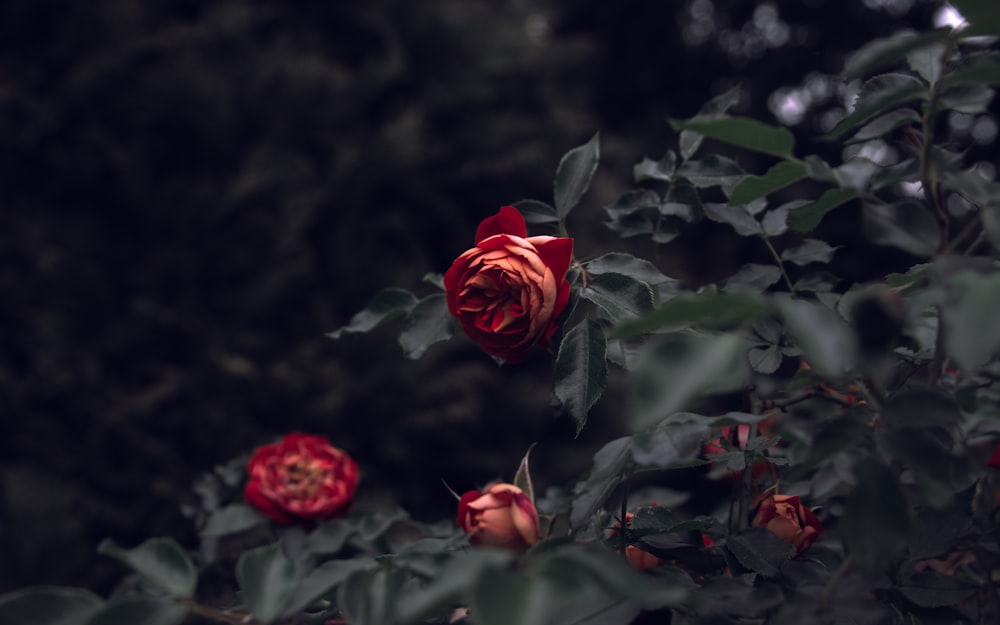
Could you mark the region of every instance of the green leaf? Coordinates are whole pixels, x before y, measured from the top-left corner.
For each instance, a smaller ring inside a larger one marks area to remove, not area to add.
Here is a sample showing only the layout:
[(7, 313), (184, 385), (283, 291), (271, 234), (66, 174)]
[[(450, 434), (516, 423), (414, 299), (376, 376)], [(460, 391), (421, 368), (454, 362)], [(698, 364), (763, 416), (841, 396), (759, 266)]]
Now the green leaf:
[(237, 563), (236, 572), (244, 603), (255, 619), (264, 623), (269, 623), (277, 619), (299, 581), (299, 577), (295, 565), (282, 551), (280, 544), (275, 543), (243, 552)]
[(103, 541), (98, 547), (98, 552), (116, 559), (127, 565), (146, 581), (174, 597), (187, 598), (192, 596), (196, 587), (198, 574), (194, 564), (186, 552), (171, 538), (153, 538), (130, 550), (123, 549), (110, 540)]
[(676, 281), (662, 273), (652, 262), (624, 253), (608, 253), (589, 261), (584, 264), (585, 270), (590, 274), (597, 275), (611, 273), (620, 274), (651, 285), (656, 285), (666, 282)]
[(1000, 309), (1000, 273), (984, 276), (964, 272), (951, 278), (949, 286), (952, 292), (942, 311), (945, 328), (944, 336), (948, 354), (964, 372), (970, 372), (990, 361), (1000, 349), (1000, 324), (996, 324), (996, 311)]
[(957, 493), (970, 485), (973, 481), (973, 475), (963, 467), (961, 462), (946, 449), (943, 443), (926, 428), (903, 427), (884, 431), (881, 437), (882, 446), (890, 455), (912, 471), (928, 505), (939, 509), (949, 504)]
[(962, 58), (957, 65), (941, 79), (941, 88), (946, 89), (953, 86), (967, 84), (1000, 85), (1000, 53), (990, 51), (977, 54), (970, 54)]
[(749, 118), (720, 115), (709, 117), (697, 117), (687, 120), (670, 120), (671, 126), (676, 130), (691, 130), (707, 137), (753, 151), (781, 157), (793, 157), (794, 137), (787, 129), (768, 125)]
[(618, 338), (626, 338), (661, 330), (677, 330), (692, 324), (714, 329), (729, 329), (751, 323), (768, 315), (772, 308), (761, 298), (742, 294), (716, 293), (706, 292), (697, 294), (685, 294), (674, 297), (649, 313), (636, 320), (623, 323), (612, 331), (611, 336)]
[(911, 524), (907, 509), (906, 501), (895, 476), (887, 466), (874, 457), (865, 457), (858, 461), (854, 468), (856, 483), (853, 493), (847, 499), (845, 512), (839, 526), (846, 548), (858, 565), (869, 571), (878, 571), (905, 547)]
[(605, 207), (605, 213), (613, 219), (619, 219), (635, 213), (643, 209), (650, 208), (656, 208), (660, 203), (660, 197), (656, 192), (649, 189), (632, 189), (624, 192), (610, 205)]
[(788, 225), (787, 220), (789, 211), (809, 203), (804, 200), (794, 200), (771, 209), (766, 212), (761, 220), (761, 223), (764, 234), (770, 237), (775, 237), (784, 234), (788, 229)]
[(531, 476), (529, 464), (529, 457), (531, 450), (534, 446), (534, 443), (524, 455), (514, 476), (513, 484), (522, 490), (533, 503), (536, 498), (533, 483)]
[(379, 568), (379, 569), (356, 571), (338, 588), (336, 604), (343, 612), (346, 621), (353, 624), (366, 625), (392, 625), (399, 621), (396, 617), (397, 605), (395, 598), (399, 595), (407, 576), (405, 571), (398, 569)]
[(473, 549), (452, 553), (449, 559), (430, 583), (410, 593), (404, 594), (398, 599), (397, 623), (414, 623), (432, 616), (458, 603), (468, 588), (487, 571), (505, 567), (513, 558), (512, 552), (490, 549)]
[(85, 625), (178, 625), (184, 621), (188, 614), (187, 610), (182, 604), (153, 597), (137, 595), (120, 597), (113, 600), (97, 613), (85, 621)]
[(920, 116), (915, 110), (907, 108), (892, 111), (876, 118), (860, 128), (847, 143), (855, 143), (879, 138), (902, 126), (920, 123)]
[(81, 625), (102, 607), (103, 602), (97, 595), (85, 589), (48, 586), (41, 586), (12, 591), (0, 596), (0, 623), (7, 625)]
[(619, 273), (604, 273), (594, 277), (579, 291), (580, 297), (596, 304), (606, 312), (613, 322), (618, 323), (637, 318), (650, 311), (653, 306), (653, 292), (647, 283)]
[(380, 291), (373, 299), (365, 309), (354, 315), (348, 325), (326, 334), (328, 338), (337, 339), (347, 333), (353, 333), (368, 332), (386, 321), (405, 315), (416, 305), (417, 299), (411, 292), (401, 289), (391, 288)]
[(948, 39), (951, 33), (949, 29), (941, 29), (925, 33), (917, 34), (909, 32), (898, 33), (889, 37), (872, 41), (858, 49), (848, 60), (843, 73), (846, 80), (867, 76), (899, 62), (905, 57), (910, 54), (928, 47), (936, 46)]
[(240, 503), (228, 505), (212, 512), (200, 534), (204, 536), (221, 536), (241, 532), (268, 522), (268, 518), (250, 506)]
[(836, 141), (846, 134), (877, 116), (894, 109), (905, 103), (925, 98), (927, 94), (927, 86), (915, 77), (905, 74), (885, 74), (872, 78), (864, 84), (859, 95), (853, 112), (838, 123), (833, 130), (821, 139), (828, 141)]
[(572, 149), (563, 156), (557, 168), (554, 185), (554, 196), (556, 212), (560, 221), (564, 220), (569, 213), (578, 203), (590, 185), (592, 177), (597, 168), (599, 157), (599, 132), (595, 134), (587, 143)]
[(425, 352), (429, 346), (437, 342), (450, 339), (454, 333), (454, 323), (447, 306), (446, 295), (442, 293), (437, 293), (421, 299), (408, 313), (404, 323), (404, 328), (399, 337), (399, 342), (407, 357), (418, 360)]
[(652, 466), (660, 468), (667, 468), (691, 466), (693, 461), (699, 460), (704, 442), (710, 438), (711, 429), (707, 424), (699, 422), (676, 422), (669, 420), (659, 424), (651, 429), (636, 433), (633, 437), (632, 452), (633, 459), (639, 466)]
[(578, 482), (574, 488), (570, 518), (570, 524), (575, 530), (583, 527), (591, 518), (621, 481), (624, 473), (631, 461), (632, 455), (631, 451), (632, 437), (626, 436), (612, 440), (595, 453), (593, 460), (593, 467), (585, 480)]
[(775, 298), (789, 334), (795, 342), (803, 351), (805, 359), (817, 373), (826, 378), (835, 380), (842, 379), (852, 368), (855, 342), (852, 335), (834, 311), (822, 305), (798, 299), (787, 298), (783, 294)]
[(777, 266), (749, 263), (744, 265), (732, 276), (727, 279), (722, 289), (726, 293), (753, 295), (759, 295), (781, 278), (781, 270)]
[(514, 203), (513, 205), (522, 215), (527, 223), (532, 224), (558, 224), (559, 218), (554, 207), (538, 200), (525, 199)]
[(790, 262), (800, 266), (815, 262), (824, 263), (829, 263), (838, 248), (831, 246), (824, 241), (816, 239), (804, 239), (799, 246), (784, 250), (781, 255), (782, 260)]
[(555, 395), (573, 418), (577, 426), (576, 432), (578, 436), (586, 422), (588, 412), (600, 397), (606, 385), (607, 374), (606, 357), (606, 341), (603, 330), (595, 320), (584, 319), (568, 331), (560, 344), (554, 367), (554, 389)]
[(959, 423), (963, 418), (960, 409), (952, 396), (935, 390), (918, 388), (904, 391), (892, 397), (883, 404), (882, 420), (887, 424), (899, 427), (905, 426), (912, 427), (950, 427)]
[(956, 7), (969, 24), (959, 34), (964, 37), (981, 36), (995, 36), (1000, 35), (1000, 6), (991, 0), (953, 0), (952, 4)]
[(791, 210), (788, 217), (788, 226), (799, 232), (810, 232), (817, 227), (825, 215), (835, 208), (857, 197), (857, 192), (851, 189), (834, 188), (828, 190), (816, 201)]
[(925, 608), (938, 608), (956, 605), (975, 594), (977, 588), (955, 575), (947, 575), (930, 571), (914, 572), (900, 581), (899, 589), (904, 597), (916, 605)]
[(918, 74), (932, 86), (936, 84), (941, 76), (943, 64), (943, 55), (945, 51), (945, 45), (942, 43), (932, 43), (910, 51), (906, 54), (907, 61), (911, 69)]
[[(728, 194), (736, 183), (746, 175), (743, 170), (735, 161), (722, 156), (710, 155), (696, 161), (688, 161), (679, 169), (678, 173), (693, 186), (699, 188), (708, 188), (719, 185)], [(678, 202), (676, 197), (667, 198), (672, 202)], [(681, 202), (688, 205), (694, 202)]]
[(798, 162), (782, 161), (775, 165), (762, 176), (747, 176), (735, 185), (730, 200), (733, 204), (746, 204), (758, 198), (763, 197), (789, 186), (806, 177), (806, 168), (804, 163)]
[(745, 206), (737, 206), (726, 204), (705, 203), (704, 208), (706, 216), (715, 222), (729, 224), (741, 236), (749, 236), (760, 235), (762, 231), (761, 225), (750, 213)]
[[(697, 117), (712, 117), (724, 114), (739, 102), (741, 91), (740, 84), (735, 86), (707, 101), (700, 109)], [(679, 143), (683, 160), (689, 160), (700, 146), (704, 136), (691, 130), (685, 130), (680, 133)]]
[(971, 85), (959, 85), (943, 91), (938, 99), (939, 108), (973, 115), (987, 112), (995, 94), (994, 90), (985, 85), (975, 84)]
[(309, 573), (290, 593), (280, 612), (280, 619), (286, 619), (296, 615), (321, 598), (330, 594), (356, 572), (372, 570), (378, 565), (371, 557), (359, 557), (357, 558), (330, 560), (325, 562)]
[(747, 369), (745, 354), (747, 345), (739, 336), (726, 334), (715, 336), (694, 336), (677, 334), (664, 337), (644, 353), (641, 365), (633, 376), (632, 403), (628, 419), (630, 428), (635, 432), (647, 429), (671, 414), (682, 409), (693, 400), (706, 395), (737, 390), (746, 383)]
[(795, 554), (794, 546), (783, 541), (770, 531), (761, 527), (751, 527), (737, 534), (729, 536), (726, 541), (726, 546), (729, 550), (744, 567), (766, 577), (774, 577), (779, 574), (781, 565)]
[(749, 364), (754, 371), (761, 374), (768, 375), (772, 374), (779, 368), (783, 358), (780, 348), (774, 345), (768, 346), (760, 346), (749, 349), (747, 356)]
[[(696, 217), (700, 217), (703, 212), (702, 200), (694, 184), (686, 177), (678, 176), (671, 185), (664, 199), (658, 206), (659, 214), (665, 217), (677, 217), (688, 223), (692, 222)], [(738, 179), (738, 175), (725, 178), (724, 186), (728, 186), (731, 182)]]
[(864, 208), (862, 228), (869, 239), (875, 244), (896, 247), (918, 257), (929, 257), (934, 255), (940, 245), (941, 234), (937, 220), (924, 203), (910, 199), (891, 204), (881, 204), (867, 203)]
[(669, 183), (676, 169), (676, 154), (672, 151), (668, 151), (664, 158), (658, 162), (648, 158), (644, 158), (643, 161), (633, 167), (633, 176), (635, 182), (640, 182), (646, 180), (657, 180)]
[(470, 613), (475, 614), (476, 622), (485, 625), (510, 625), (514, 623), (526, 625), (544, 625), (549, 622), (552, 607), (547, 585), (518, 572), (498, 569), (488, 569), (483, 571), (473, 585), (470, 598)]

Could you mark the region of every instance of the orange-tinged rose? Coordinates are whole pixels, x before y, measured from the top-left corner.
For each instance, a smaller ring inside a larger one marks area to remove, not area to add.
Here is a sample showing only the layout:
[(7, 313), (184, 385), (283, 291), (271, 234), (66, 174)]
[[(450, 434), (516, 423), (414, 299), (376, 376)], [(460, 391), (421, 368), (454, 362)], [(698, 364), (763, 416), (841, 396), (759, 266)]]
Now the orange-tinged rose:
[[(626, 559), (633, 568), (637, 570), (642, 570), (659, 566), (667, 561), (648, 552), (643, 550), (635, 545), (627, 545), (625, 549), (625, 555)], [(626, 527), (630, 524), (635, 513), (627, 512), (625, 517)], [(617, 524), (612, 530), (610, 536), (615, 536), (621, 524)], [(615, 553), (620, 553), (620, 550), (616, 550)]]
[(824, 530), (820, 521), (810, 509), (802, 505), (798, 496), (776, 495), (770, 495), (761, 501), (751, 524), (755, 526), (767, 528), (782, 540), (795, 546), (799, 553), (809, 547)]
[(466, 533), (470, 534), (470, 540), (473, 544), (494, 546), (521, 551), (536, 543), (539, 539), (539, 524), (537, 512), (533, 503), (521, 489), (511, 484), (499, 483), (488, 487), (484, 492), (469, 491), (461, 496), (458, 506), (457, 523)]
[(346, 511), (353, 497), (359, 477), (357, 465), (353, 459), (322, 436), (292, 432), (275, 444), (265, 445), (255, 450), (247, 465), (249, 478), (244, 490), (244, 500), (278, 523), (308, 522), (332, 517)]
[(547, 236), (527, 237), (526, 223), (515, 207), (504, 206), (494, 215), (482, 221), (477, 230), (474, 247), (460, 255), (443, 276), (449, 311), (459, 322), (466, 334), (492, 356), (511, 363), (524, 360), (535, 347), (544, 347), (558, 327), (558, 318), (569, 301), (570, 287), (565, 277), (571, 262), (573, 239)]

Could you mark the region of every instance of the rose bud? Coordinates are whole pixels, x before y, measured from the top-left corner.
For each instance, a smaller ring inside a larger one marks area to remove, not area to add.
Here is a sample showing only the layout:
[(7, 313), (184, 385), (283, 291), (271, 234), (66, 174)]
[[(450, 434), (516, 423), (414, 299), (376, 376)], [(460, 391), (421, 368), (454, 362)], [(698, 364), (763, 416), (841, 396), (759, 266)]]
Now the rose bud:
[[(650, 553), (645, 551), (634, 545), (627, 545), (625, 549), (625, 555), (626, 559), (633, 568), (637, 570), (642, 570), (659, 566), (666, 561)], [(634, 514), (628, 511), (625, 518), (626, 526), (630, 524)], [(620, 528), (620, 522), (611, 531), (610, 536), (615, 536)], [(620, 549), (614, 552), (620, 554)]]
[(358, 469), (354, 460), (322, 436), (291, 432), (277, 443), (258, 447), (247, 464), (249, 479), (244, 490), (245, 501), (279, 523), (306, 522), (329, 518), (346, 511), (353, 497), (359, 477)]
[(458, 506), (457, 523), (470, 537), (470, 541), (474, 544), (500, 547), (520, 551), (536, 543), (539, 539), (539, 524), (537, 512), (533, 503), (521, 489), (511, 484), (499, 483), (491, 486), (483, 492), (469, 491), (461, 496)]
[(527, 237), (526, 224), (522, 216), (514, 207), (504, 206), (493, 216), (482, 221), (476, 232), (475, 245), (458, 257), (443, 276), (449, 312), (456, 318), (467, 335), (489, 354), (501, 360), (512, 363), (524, 360), (534, 347), (545, 347), (558, 327), (558, 318), (569, 301), (570, 286), (565, 277), (572, 259), (573, 239), (547, 236)]
[(798, 552), (802, 552), (812, 544), (824, 530), (822, 524), (813, 512), (801, 504), (799, 496), (769, 495), (761, 501), (751, 524), (756, 527), (764, 527), (772, 532), (782, 540), (795, 546)]

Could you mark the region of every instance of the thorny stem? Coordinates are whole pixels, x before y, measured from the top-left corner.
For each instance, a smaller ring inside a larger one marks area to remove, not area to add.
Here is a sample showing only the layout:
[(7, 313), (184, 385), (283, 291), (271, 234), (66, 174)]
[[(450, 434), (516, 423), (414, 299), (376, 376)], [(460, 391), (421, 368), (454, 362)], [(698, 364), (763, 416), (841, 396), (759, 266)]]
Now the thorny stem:
[(760, 236), (777, 264), (783, 279), (790, 293), (794, 295), (796, 291), (786, 271), (784, 263), (771, 242), (769, 237), (761, 231)]

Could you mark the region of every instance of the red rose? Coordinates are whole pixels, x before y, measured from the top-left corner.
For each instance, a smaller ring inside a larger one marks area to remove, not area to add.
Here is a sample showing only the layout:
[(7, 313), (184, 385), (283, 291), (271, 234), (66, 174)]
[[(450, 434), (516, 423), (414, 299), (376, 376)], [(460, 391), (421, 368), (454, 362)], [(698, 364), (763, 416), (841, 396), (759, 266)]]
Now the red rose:
[(466, 334), (491, 355), (508, 362), (517, 362), (524, 359), (535, 346), (545, 346), (558, 327), (558, 318), (568, 303), (570, 286), (565, 277), (572, 259), (573, 239), (547, 236), (527, 237), (525, 221), (519, 212), (511, 206), (504, 206), (493, 216), (482, 221), (476, 232), (476, 245), (459, 256), (443, 276), (449, 311), (459, 322)]
[(539, 541), (539, 524), (537, 512), (533, 503), (521, 489), (511, 484), (499, 483), (488, 487), (485, 492), (469, 491), (461, 496), (458, 506), (457, 523), (466, 533), (470, 534), (470, 541), (474, 544), (495, 546), (515, 550), (523, 550)]
[(359, 475), (355, 461), (345, 453), (334, 446), (323, 436), (291, 433), (278, 442), (260, 447), (254, 452), (247, 465), (249, 476), (244, 492), (245, 501), (279, 523), (290, 523), (298, 521), (310, 521), (328, 518), (346, 510), (354, 495)]
[(765, 527), (784, 541), (795, 546), (799, 553), (809, 547), (824, 530), (820, 521), (810, 509), (802, 505), (798, 496), (775, 495), (768, 495), (760, 504), (751, 525), (758, 527)]

